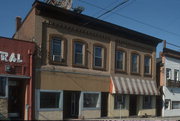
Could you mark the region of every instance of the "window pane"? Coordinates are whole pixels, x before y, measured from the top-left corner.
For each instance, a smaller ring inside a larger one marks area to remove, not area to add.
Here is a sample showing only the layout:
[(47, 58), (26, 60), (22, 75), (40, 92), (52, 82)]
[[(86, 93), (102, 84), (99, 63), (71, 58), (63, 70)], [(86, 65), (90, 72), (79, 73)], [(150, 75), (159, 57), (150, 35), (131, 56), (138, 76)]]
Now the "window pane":
[(124, 64), (124, 52), (120, 51), (117, 51), (116, 54), (116, 69), (124, 70), (124, 66), (123, 68)]
[(95, 47), (95, 57), (103, 58), (102, 57), (102, 48), (100, 47)]
[(166, 71), (166, 79), (171, 79), (171, 69), (167, 68)]
[(174, 73), (174, 79), (175, 81), (179, 81), (179, 70), (176, 70), (175, 68)]
[(59, 108), (60, 94), (60, 92), (40, 92), (40, 108)]
[(121, 109), (124, 109), (125, 107), (125, 96), (123, 95), (118, 94), (114, 95), (114, 109), (119, 109), (120, 107), (121, 104)]
[(57, 39), (53, 39), (52, 42), (52, 55), (61, 55), (61, 40)]
[(81, 43), (76, 42), (74, 46), (75, 48), (75, 64), (83, 64), (83, 44)]
[(150, 69), (151, 63), (150, 65), (151, 60), (150, 62), (150, 57), (147, 57), (146, 55), (144, 62), (144, 69), (145, 73), (150, 74)]
[(6, 78), (2, 77), (0, 77), (0, 96), (5, 97), (6, 95)]
[(98, 103), (99, 94), (93, 93), (84, 93), (84, 100), (83, 107), (88, 108), (96, 108)]
[(172, 101), (172, 109), (180, 109), (180, 101)]
[(94, 65), (100, 67), (102, 67), (102, 48), (100, 47), (95, 47), (94, 50)]
[(138, 55), (136, 54), (132, 54), (132, 72), (138, 73)]
[(152, 100), (151, 96), (144, 96), (143, 99), (143, 107), (144, 109), (148, 109), (151, 108), (151, 104), (152, 106), (151, 101)]

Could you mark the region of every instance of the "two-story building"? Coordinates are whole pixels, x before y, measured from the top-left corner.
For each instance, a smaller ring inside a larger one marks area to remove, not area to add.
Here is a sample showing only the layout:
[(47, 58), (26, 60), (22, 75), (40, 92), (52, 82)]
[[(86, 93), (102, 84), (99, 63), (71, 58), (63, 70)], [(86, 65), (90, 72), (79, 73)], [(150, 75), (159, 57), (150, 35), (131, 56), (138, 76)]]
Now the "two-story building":
[(161, 62), (160, 60), (158, 64), (157, 62), (157, 66), (159, 70), (159, 76), (158, 80), (160, 81), (159, 86), (161, 87), (162, 91), (162, 111), (162, 115), (163, 117), (176, 116), (180, 116), (180, 75), (180, 52), (178, 51), (167, 48), (166, 47), (166, 42), (164, 42), (164, 46), (163, 51), (161, 54)]
[[(18, 31), (14, 34), (14, 38), (23, 39), (36, 42), (39, 48), (38, 48), (36, 61), (35, 90), (35, 119), (44, 120), (52, 119), (56, 120), (72, 118), (99, 118), (104, 116), (113, 117), (119, 117), (120, 111), (124, 117), (125, 116), (134, 115), (141, 116), (146, 114), (155, 116), (156, 109), (155, 108), (157, 91), (156, 86), (156, 65), (155, 61), (156, 55), (156, 46), (161, 40), (157, 38), (147, 35), (91, 17), (42, 2), (38, 1), (35, 1), (30, 11), (22, 23), (19, 20), (20, 26)], [(122, 108), (120, 108), (121, 101), (123, 104)]]
[(8, 118), (13, 120), (16, 119), (26, 120), (30, 120), (32, 119), (30, 115), (32, 114), (32, 96), (33, 82), (32, 78), (33, 72), (32, 73), (33, 63), (33, 56), (35, 49), (35, 43), (19, 40), (2, 37), (0, 37), (0, 119), (5, 118), (3, 119)]

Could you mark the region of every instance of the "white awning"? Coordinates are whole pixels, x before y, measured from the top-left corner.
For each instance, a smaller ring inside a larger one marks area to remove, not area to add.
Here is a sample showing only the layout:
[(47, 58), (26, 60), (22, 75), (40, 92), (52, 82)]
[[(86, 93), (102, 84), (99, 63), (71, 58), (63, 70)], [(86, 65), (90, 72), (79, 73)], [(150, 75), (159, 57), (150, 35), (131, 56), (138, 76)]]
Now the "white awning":
[(156, 81), (152, 80), (147, 80), (135, 78), (124, 77), (118, 76), (111, 76), (110, 91), (110, 93), (114, 93), (127, 94), (144, 95), (159, 95), (159, 92), (156, 85)]

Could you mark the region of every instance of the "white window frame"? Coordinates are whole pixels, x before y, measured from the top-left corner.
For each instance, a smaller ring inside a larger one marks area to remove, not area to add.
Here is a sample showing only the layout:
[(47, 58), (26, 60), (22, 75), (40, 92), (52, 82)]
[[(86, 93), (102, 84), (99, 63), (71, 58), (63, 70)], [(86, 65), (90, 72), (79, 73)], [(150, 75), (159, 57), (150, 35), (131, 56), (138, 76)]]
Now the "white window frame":
[[(165, 99), (164, 104), (164, 109), (166, 110), (170, 110), (171, 108), (171, 100), (169, 99)], [(168, 105), (167, 109), (166, 107), (166, 101)]]
[[(97, 68), (104, 68), (104, 48), (100, 46), (94, 46), (94, 51), (93, 49), (94, 53), (94, 67)], [(96, 56), (95, 53), (95, 49), (97, 48), (101, 48), (101, 57)], [(95, 62), (95, 58), (101, 58), (101, 66), (96, 66)]]
[[(64, 41), (61, 39), (57, 37), (53, 37), (51, 41), (51, 48), (50, 53), (51, 51), (51, 57), (52, 61), (56, 62), (57, 61), (53, 60), (53, 56), (60, 56), (61, 59), (65, 58), (63, 56), (64, 51), (63, 53), (64, 49)], [(55, 40), (59, 40), (61, 42), (60, 55), (54, 55), (53, 53), (53, 48), (54, 50), (53, 45), (53, 44)]]
[[(115, 68), (116, 70), (125, 71), (125, 66), (126, 66), (125, 62), (126, 54), (125, 56), (126, 52), (121, 50), (116, 50), (116, 55), (115, 64)], [(123, 54), (122, 63), (122, 69), (118, 68), (117, 67), (117, 59), (118, 61), (117, 57), (117, 53), (119, 53), (119, 52)]]
[[(63, 91), (59, 90), (38, 90), (38, 110), (41, 111), (62, 111), (63, 109)], [(59, 107), (57, 108), (40, 108), (40, 93), (42, 92), (51, 92), (51, 93), (55, 92), (59, 92), (60, 94)]]
[[(166, 80), (169, 81), (167, 80), (172, 79), (172, 69), (168, 68), (166, 68)], [(168, 72), (169, 78), (167, 78), (167, 72), (169, 69), (169, 74)]]
[(0, 77), (5, 78), (6, 83), (5, 88), (5, 96), (0, 96), (0, 98), (8, 98), (8, 78), (6, 77), (0, 76)]
[[(101, 92), (82, 92), (82, 110), (100, 110), (101, 108)], [(96, 94), (100, 95), (98, 96), (97, 107), (84, 107), (84, 94)]]
[[(74, 44), (74, 64), (79, 65), (85, 65), (85, 44), (84, 43), (75, 41)], [(76, 43), (83, 45), (82, 46), (82, 63), (80, 64), (81, 63), (76, 63), (75, 57), (76, 55), (76, 50), (75, 52), (76, 48)]]
[[(178, 69), (174, 69), (174, 80), (176, 81), (180, 81), (180, 80), (179, 76), (180, 72)], [(175, 76), (175, 72), (177, 72), (176, 79)]]

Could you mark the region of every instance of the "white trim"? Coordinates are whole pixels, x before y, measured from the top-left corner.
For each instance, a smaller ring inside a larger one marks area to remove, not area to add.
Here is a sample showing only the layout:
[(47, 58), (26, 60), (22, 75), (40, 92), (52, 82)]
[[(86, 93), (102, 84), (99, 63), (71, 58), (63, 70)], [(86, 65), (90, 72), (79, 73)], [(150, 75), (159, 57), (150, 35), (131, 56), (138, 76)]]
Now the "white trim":
[[(63, 91), (61, 90), (44, 90), (38, 89), (37, 94), (38, 92), (37, 96), (38, 94), (37, 105), (38, 111), (54, 111), (63, 110)], [(58, 108), (40, 108), (40, 92), (59, 92), (60, 95), (59, 106)]]

